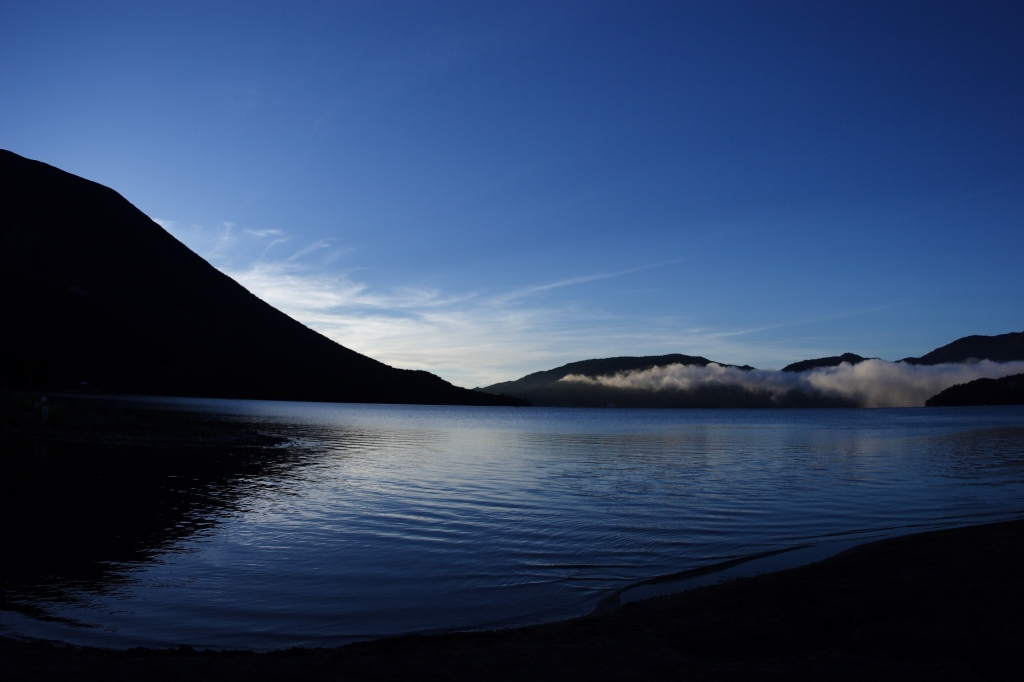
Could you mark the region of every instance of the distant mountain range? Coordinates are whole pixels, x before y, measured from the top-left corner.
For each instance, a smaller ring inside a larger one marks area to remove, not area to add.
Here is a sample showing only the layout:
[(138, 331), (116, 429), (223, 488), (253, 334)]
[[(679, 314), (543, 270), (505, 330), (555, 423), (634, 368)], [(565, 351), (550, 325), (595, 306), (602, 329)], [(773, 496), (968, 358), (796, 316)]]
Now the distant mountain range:
[(779, 372), (713, 362), (704, 357), (675, 354), (658, 356), (605, 358), (575, 362), (550, 370), (533, 373), (514, 381), (504, 382), (476, 389), (482, 392), (507, 394), (526, 399), (539, 406), (712, 407), (835, 407), (860, 405), (863, 399), (840, 385), (811, 380), (805, 373), (832, 368), (838, 370), (868, 362), (877, 370), (880, 366), (926, 367), (952, 363), (968, 363), (984, 360), (1001, 363), (1024, 361), (1024, 331), (993, 336), (971, 336), (960, 339), (918, 358), (906, 358), (898, 363), (886, 363), (851, 353), (801, 361), (788, 365)]
[[(744, 390), (699, 390), (688, 392), (635, 390), (563, 381), (566, 377), (579, 376), (595, 379), (630, 372), (642, 372), (655, 368), (676, 365), (705, 367), (713, 362), (703, 357), (676, 354), (658, 356), (618, 357), (578, 361), (549, 370), (532, 373), (514, 381), (504, 382), (476, 389), (481, 392), (531, 397), (525, 399), (538, 406), (605, 407), (610, 406), (647, 407), (767, 407), (771, 401), (769, 396), (756, 395)], [(745, 371), (754, 370), (749, 366), (722, 365)]]
[(484, 405), (522, 405), (523, 400), (459, 388), (428, 372), (396, 369), (340, 345), (278, 311), (208, 264), (112, 189), (0, 149), (0, 385), (16, 389), (55, 391), (82, 388), (121, 393), (317, 401)]

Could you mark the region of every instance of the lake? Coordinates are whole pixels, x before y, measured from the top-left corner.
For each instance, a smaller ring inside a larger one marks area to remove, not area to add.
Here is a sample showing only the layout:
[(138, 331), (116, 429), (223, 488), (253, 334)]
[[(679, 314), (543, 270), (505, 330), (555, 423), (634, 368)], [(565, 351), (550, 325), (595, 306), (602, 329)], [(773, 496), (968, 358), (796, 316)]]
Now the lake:
[[(267, 460), (247, 461), (216, 479), (166, 468), (137, 484), (126, 478), (90, 499), (89, 505), (120, 504), (102, 541), (89, 540), (89, 557), (59, 555), (61, 547), (40, 548), (88, 566), (31, 579), (5, 577), (0, 633), (114, 647), (179, 645), (265, 650), (293, 646), (326, 646), (397, 633), (508, 627), (566, 618), (590, 612), (606, 595), (638, 581), (760, 552), (806, 546), (790, 563), (808, 560), (872, 538), (1024, 516), (1024, 407), (806, 410), (682, 410), (440, 407), (147, 398), (128, 401), (148, 409), (199, 412), (211, 418), (242, 422), (290, 439)], [(68, 466), (46, 461), (32, 475), (59, 477)], [(106, 545), (132, 533), (130, 552)], [(92, 485), (82, 477), (75, 485), (88, 492)], [(133, 501), (110, 497), (134, 492)]]

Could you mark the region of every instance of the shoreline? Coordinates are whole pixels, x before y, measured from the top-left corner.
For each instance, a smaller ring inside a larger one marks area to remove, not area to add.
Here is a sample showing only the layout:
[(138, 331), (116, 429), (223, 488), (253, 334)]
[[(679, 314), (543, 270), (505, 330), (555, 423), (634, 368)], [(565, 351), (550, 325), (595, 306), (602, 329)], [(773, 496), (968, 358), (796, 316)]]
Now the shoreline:
[[(291, 649), (264, 653), (178, 649), (102, 649), (0, 638), (3, 679), (179, 679), (185, 676), (210, 680), (333, 679), (436, 679), (441, 680), (618, 679), (1015, 679), (1024, 673), (1024, 661), (1017, 653), (1024, 629), (1024, 519), (911, 534), (864, 543), (814, 563), (626, 603), (574, 619), (514, 629), (391, 637), (326, 649)], [(680, 573), (628, 585), (605, 600), (644, 584), (684, 579)], [(707, 575), (726, 567), (719, 564), (696, 570)]]

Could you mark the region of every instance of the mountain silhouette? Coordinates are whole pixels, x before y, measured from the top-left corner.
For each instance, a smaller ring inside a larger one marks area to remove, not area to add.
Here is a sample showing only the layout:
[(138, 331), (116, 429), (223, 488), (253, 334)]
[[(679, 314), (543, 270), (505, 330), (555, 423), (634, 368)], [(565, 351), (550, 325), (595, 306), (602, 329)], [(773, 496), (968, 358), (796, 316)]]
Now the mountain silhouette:
[(679, 354), (669, 354), (660, 356), (618, 357), (577, 361), (549, 370), (532, 373), (514, 381), (499, 383), (479, 389), (490, 392), (518, 389), (541, 387), (557, 381), (568, 375), (581, 375), (591, 377), (606, 376), (629, 371), (639, 371), (674, 364), (707, 366), (712, 361), (699, 356), (690, 356)]
[(428, 372), (393, 368), (335, 343), (267, 304), (203, 260), (112, 189), (0, 149), (0, 384), (16, 389), (53, 391), (89, 385), (90, 389), (119, 393), (312, 401), (482, 405), (524, 404), (521, 400), (459, 388)]
[(927, 400), (925, 404), (929, 407), (956, 406), (1011, 405), (1024, 404), (1024, 374), (1018, 374), (995, 379), (983, 378), (950, 387)]
[(1024, 332), (1013, 332), (994, 336), (973, 335), (961, 338), (951, 343), (936, 349), (918, 358), (911, 357), (905, 358), (901, 362), (916, 365), (932, 365), (946, 363), (959, 363), (967, 361), (988, 359), (997, 362), (1006, 362), (1024, 359)]
[[(587, 381), (561, 381), (567, 375), (581, 375), (592, 379), (676, 364), (706, 366), (712, 362), (705, 357), (672, 354), (659, 356), (618, 357), (577, 361), (554, 369), (532, 373), (514, 381), (503, 382), (476, 389), (477, 391), (516, 396), (539, 406), (615, 407), (698, 407), (702, 408), (743, 407), (852, 407), (860, 404), (852, 398), (825, 395), (820, 392), (798, 388), (774, 392), (768, 389), (745, 388), (737, 385), (707, 384), (684, 390), (673, 388), (628, 388)], [(989, 336), (967, 336), (918, 358), (907, 358), (899, 362), (920, 365), (967, 362), (986, 359), (998, 362), (1024, 360), (1024, 332)], [(849, 363), (855, 365), (869, 359), (852, 353), (800, 361), (786, 366), (781, 372), (797, 373)], [(754, 370), (750, 365), (738, 366), (714, 363), (743, 370)]]
[(833, 367), (845, 362), (855, 365), (868, 359), (852, 353), (845, 353), (839, 356), (831, 356), (822, 358), (805, 360), (790, 364), (783, 368), (781, 371), (786, 372), (794, 372), (798, 373), (821, 367)]
[[(503, 382), (476, 389), (482, 392), (511, 395), (525, 399), (537, 406), (622, 407), (773, 407), (771, 394), (754, 392), (732, 387), (710, 387), (687, 392), (626, 389), (599, 385), (560, 381), (567, 375), (580, 375), (592, 378), (626, 372), (639, 371), (676, 364), (706, 366), (712, 362), (705, 357), (677, 354), (656, 356), (628, 356), (585, 360), (570, 363), (554, 369), (532, 373), (515, 381)], [(743, 365), (738, 369), (753, 370), (751, 366)]]

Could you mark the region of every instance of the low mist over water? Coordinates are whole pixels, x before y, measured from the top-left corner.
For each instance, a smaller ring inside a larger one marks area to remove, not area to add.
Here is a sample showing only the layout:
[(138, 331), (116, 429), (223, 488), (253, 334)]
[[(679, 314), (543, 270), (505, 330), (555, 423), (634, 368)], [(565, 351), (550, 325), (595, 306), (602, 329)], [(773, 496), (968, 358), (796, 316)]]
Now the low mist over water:
[[(18, 518), (90, 519), (97, 537), (119, 536), (128, 549), (111, 540), (84, 558), (53, 538), (44, 570), (23, 563), (34, 541), (6, 527), (3, 632), (114, 646), (185, 644), (266, 649), (300, 645), (326, 645), (393, 633), (514, 626), (589, 613), (602, 597), (633, 582), (755, 552), (842, 540), (858, 540), (1012, 516), (1024, 510), (1024, 407), (875, 410), (613, 410), (399, 406), (151, 399), (142, 407), (196, 412), (208, 418), (252, 426), (287, 439), (288, 445), (257, 454), (225, 449), (209, 459), (167, 457), (144, 468), (129, 466), (145, 453), (129, 449), (100, 467), (97, 454), (57, 448), (23, 452), (24, 480), (45, 481), (27, 493), (6, 485), (7, 501), (19, 504)], [(112, 514), (88, 512), (102, 502)]]
[(775, 400), (784, 399), (789, 392), (800, 392), (814, 396), (843, 400), (860, 407), (923, 407), (927, 399), (956, 384), (966, 383), (981, 378), (998, 378), (1024, 372), (1024, 361), (998, 362), (987, 360), (963, 363), (946, 363), (934, 365), (917, 365), (887, 362), (879, 359), (868, 359), (855, 364), (845, 362), (833, 367), (822, 367), (803, 372), (747, 369), (711, 363), (706, 366), (675, 364), (599, 377), (569, 375), (559, 380), (569, 384), (584, 384), (638, 391), (689, 391), (712, 388), (733, 387), (756, 393), (768, 393)]

